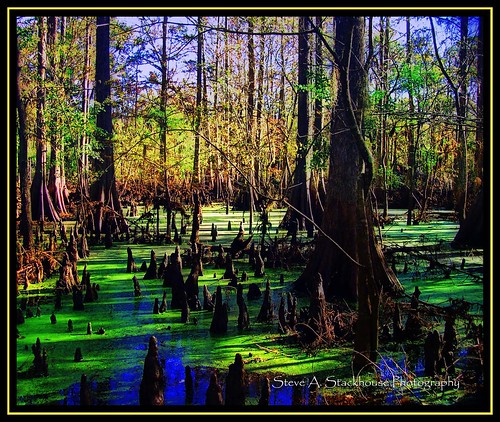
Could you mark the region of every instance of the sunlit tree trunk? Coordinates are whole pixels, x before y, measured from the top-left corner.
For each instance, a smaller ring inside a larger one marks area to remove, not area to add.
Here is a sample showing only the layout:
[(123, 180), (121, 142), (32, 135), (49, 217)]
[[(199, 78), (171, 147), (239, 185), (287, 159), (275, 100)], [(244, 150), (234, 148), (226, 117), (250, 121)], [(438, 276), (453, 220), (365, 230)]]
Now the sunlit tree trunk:
[(363, 114), (366, 104), (366, 70), (363, 64), (364, 50), (364, 17), (336, 17), (336, 49), (329, 49), (334, 53), (339, 82), (337, 102), (333, 110), (330, 143), (330, 170), (325, 211), (315, 250), (304, 271), (295, 284), (296, 288), (309, 290), (315, 274), (320, 273), (324, 282), (327, 301), (336, 297), (358, 302), (358, 320), (356, 324), (355, 351), (354, 361), (356, 367), (360, 367), (374, 358), (378, 343), (378, 317), (379, 295), (382, 284), (387, 292), (401, 290), (399, 282), (387, 269), (382, 254), (378, 252), (375, 240), (368, 195), (373, 175), (373, 163), (370, 150), (362, 131)]
[(79, 189), (81, 197), (89, 198), (89, 161), (87, 148), (89, 144), (87, 129), (89, 114), (90, 92), (91, 92), (90, 79), (91, 62), (90, 57), (90, 46), (92, 45), (91, 24), (90, 19), (87, 18), (85, 26), (85, 37), (84, 41), (85, 45), (84, 52), (84, 59), (82, 77), (82, 103), (81, 107), (84, 124), (84, 129), (79, 141), (78, 176)]
[(255, 207), (255, 197), (256, 193), (254, 188), (255, 184), (255, 159), (254, 148), (255, 144), (254, 139), (255, 134), (254, 121), (255, 99), (254, 100), (255, 90), (255, 50), (253, 34), (254, 30), (254, 22), (252, 17), (247, 17), (248, 27), (248, 34), (247, 52), (248, 62), (247, 85), (247, 93), (246, 91), (247, 101), (246, 134), (247, 138), (247, 150), (249, 154), (249, 160), (250, 162), (248, 171), (249, 179), (249, 232), (252, 233), (253, 229), (253, 223)]
[[(414, 207), (415, 203), (414, 199), (415, 183), (416, 148), (415, 143), (414, 125), (411, 120), (413, 119), (415, 112), (414, 100), (411, 85), (408, 91), (408, 109), (410, 118), (409, 119), (410, 121), (406, 123), (406, 128), (408, 144), (407, 173), (408, 197), (407, 220), (407, 225), (411, 225), (413, 222)], [(411, 40), (411, 27), (410, 23), (411, 19), (408, 15), (406, 19), (406, 34), (407, 40), (406, 61), (409, 68), (411, 68), (412, 62), (412, 56), (413, 48)]]
[(466, 218), (467, 196), (468, 172), (467, 159), (468, 153), (466, 128), (467, 126), (465, 121), (467, 109), (466, 105), (468, 68), (467, 59), (468, 53), (467, 49), (468, 39), (468, 16), (460, 16), (460, 39), (458, 55), (458, 81), (453, 81), (449, 73), (445, 68), (439, 53), (436, 34), (432, 17), (429, 18), (431, 27), (432, 39), (438, 66), (442, 72), (447, 81), (449, 86), (453, 93), (457, 120), (456, 131), (456, 138), (458, 146), (457, 152), (454, 163), (455, 167), (454, 194), (455, 210), (461, 224)]
[[(50, 140), (51, 150), (49, 171), (48, 188), (50, 193), (55, 207), (59, 214), (67, 214), (66, 205), (67, 189), (64, 178), (64, 144), (60, 138), (60, 132), (58, 128), (62, 119), (56, 114), (50, 113), (50, 119), (54, 120), (50, 134)], [(59, 83), (57, 76), (59, 73), (59, 69), (57, 57), (59, 53), (58, 50), (58, 25), (59, 19), (55, 16), (48, 16), (48, 35), (47, 50), (49, 53), (50, 80), (57, 90), (65, 97), (64, 91), (54, 85)]]
[(457, 130), (457, 142), (459, 146), (457, 155), (456, 164), (455, 196), (455, 206), (460, 223), (464, 221), (466, 217), (467, 207), (468, 185), (468, 152), (466, 128), (466, 122), (465, 122), (467, 110), (466, 102), (467, 94), (467, 78), (468, 74), (467, 70), (468, 28), (468, 16), (461, 16), (460, 21), (460, 25), (461, 29), (460, 33), (459, 58), (458, 91), (458, 96), (457, 115), (458, 119)]
[(198, 17), (197, 52), (196, 81), (196, 106), (195, 121), (194, 158), (193, 169), (192, 184), (194, 187), (198, 187), (200, 183), (200, 136), (202, 113), (202, 101), (203, 79), (202, 79), (204, 63), (203, 62), (203, 26), (204, 24), (203, 17)]
[(309, 30), (309, 18), (306, 16), (299, 16), (298, 66), (298, 80), (297, 101), (297, 152), (296, 156), (293, 183), (290, 196), (290, 203), (293, 207), (288, 210), (285, 219), (290, 221), (295, 220), (299, 222), (298, 226), (300, 230), (309, 229), (314, 218), (309, 187), (310, 177), (310, 171), (309, 122), (310, 115), (309, 110), (308, 76), (309, 68), (309, 35), (307, 31)]
[(35, 172), (31, 188), (32, 219), (42, 221), (46, 219), (49, 221), (59, 221), (60, 218), (53, 204), (48, 190), (47, 179), (47, 151), (46, 128), (45, 116), (46, 94), (45, 86), (46, 78), (46, 46), (47, 36), (46, 17), (38, 17), (38, 24), (39, 39), (38, 46), (38, 81), (36, 111), (36, 163)]
[[(110, 39), (109, 35), (110, 31), (110, 16), (97, 16), (96, 45), (96, 69), (95, 100), (100, 107), (96, 121), (97, 125), (96, 138), (99, 151), (99, 158), (93, 160), (93, 169), (97, 177), (90, 187), (90, 193), (92, 201), (97, 201), (103, 205), (121, 215), (121, 206), (116, 186), (113, 140), (113, 130), (111, 101), (110, 72)], [(102, 212), (94, 218), (96, 234), (100, 234), (102, 225)]]
[(163, 193), (164, 197), (162, 202), (166, 209), (167, 217), (166, 239), (167, 243), (171, 241), (172, 223), (172, 212), (170, 192), (168, 173), (167, 156), (167, 133), (168, 129), (167, 112), (167, 97), (168, 75), (167, 39), (168, 29), (168, 18), (164, 15), (162, 22), (162, 48), (160, 68), (161, 68), (160, 112), (160, 157), (161, 155)]
[(388, 182), (387, 177), (389, 140), (388, 133), (388, 125), (387, 106), (389, 97), (388, 88), (388, 71), (389, 49), (390, 42), (389, 37), (390, 17), (380, 17), (380, 43), (379, 58), (381, 74), (380, 78), (381, 88), (383, 95), (380, 101), (380, 144), (379, 161), (382, 172), (382, 202), (383, 206), (382, 217), (387, 219), (388, 215)]

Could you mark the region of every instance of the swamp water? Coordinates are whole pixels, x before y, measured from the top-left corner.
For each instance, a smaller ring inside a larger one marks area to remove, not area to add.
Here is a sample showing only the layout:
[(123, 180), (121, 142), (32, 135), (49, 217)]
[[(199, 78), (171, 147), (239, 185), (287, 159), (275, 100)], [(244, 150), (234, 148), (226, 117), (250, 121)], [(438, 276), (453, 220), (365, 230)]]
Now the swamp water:
[[(244, 296), (250, 316), (250, 329), (242, 331), (237, 329), (238, 308), (234, 289), (223, 288), (223, 297), (229, 307), (228, 333), (221, 336), (212, 336), (209, 331), (212, 315), (206, 311), (192, 311), (188, 324), (180, 323), (180, 310), (170, 310), (157, 315), (152, 312), (155, 297), (161, 301), (163, 292), (167, 291), (167, 303), (171, 300), (170, 288), (162, 288), (162, 279), (142, 280), (143, 272), (135, 273), (142, 290), (142, 297), (133, 297), (132, 273), (126, 273), (127, 246), (131, 247), (137, 267), (144, 261), (149, 264), (151, 250), (155, 250), (158, 265), (165, 254), (173, 253), (174, 245), (142, 244), (129, 245), (115, 241), (113, 248), (93, 247), (89, 258), (78, 262), (79, 276), (86, 264), (92, 282), (100, 285), (98, 301), (86, 304), (83, 311), (73, 311), (71, 295), (63, 298), (62, 307), (57, 313), (57, 324), (50, 324), (49, 317), (54, 308), (53, 293), (57, 275), (20, 293), (17, 299), (17, 307), (24, 299), (28, 308), (36, 302), (41, 309), (41, 316), (26, 319), (24, 324), (17, 325), (20, 337), (15, 340), (16, 373), (9, 374), (15, 381), (16, 406), (79, 406), (80, 376), (86, 374), (90, 389), (92, 403), (98, 406), (138, 406), (138, 394), (149, 337), (153, 335), (158, 339), (160, 361), (165, 373), (165, 406), (203, 406), (210, 376), (216, 368), (224, 395), (226, 370), (237, 352), (242, 355), (248, 377), (246, 404), (257, 405), (262, 379), (266, 375), (271, 381), (269, 406), (318, 405), (374, 403), (378, 405), (398, 405), (404, 392), (389, 385), (383, 388), (363, 390), (349, 386), (332, 385), (338, 381), (352, 379), (351, 360), (353, 346), (349, 343), (308, 352), (278, 331), (277, 320), (270, 324), (254, 322), (263, 299), (249, 300), (245, 297), (249, 283), (257, 283), (263, 293), (268, 279), (271, 285), (275, 317), (281, 296), (289, 291), (292, 283), (302, 271), (300, 267), (265, 269), (265, 277), (254, 277), (246, 257), (235, 259), (234, 264), (240, 275), (245, 270), (250, 277), (244, 284)], [(409, 295), (417, 284), (422, 292), (421, 299), (440, 306), (452, 298), (465, 299), (477, 305), (477, 319), (482, 319), (483, 294), (482, 273), (482, 251), (455, 251), (439, 257), (448, 264), (456, 263), (457, 269), (464, 258), (474, 273), (454, 271), (446, 278), (438, 272), (427, 268), (428, 262), (418, 256), (407, 255), (398, 262), (400, 280)], [(434, 245), (450, 243), (456, 233), (457, 225), (449, 221), (437, 221), (417, 226), (405, 226), (403, 217), (396, 213), (394, 222), (381, 230), (385, 246)], [(227, 217), (222, 208), (203, 210), (204, 221), (200, 231), (200, 241), (204, 244), (221, 244), (227, 248), (236, 234), (245, 214), (232, 211)], [(383, 381), (396, 378), (410, 372), (417, 377), (422, 377), (422, 357), (417, 355), (407, 367), (401, 358), (402, 348), (393, 344), (388, 351), (381, 352), (378, 378)], [(34, 377), (29, 374), (33, 359), (31, 348), (38, 337), (48, 356), (48, 377)], [(217, 285), (226, 286), (229, 280), (222, 280), (223, 270), (207, 265), (199, 279), (200, 292), (205, 284), (213, 294)], [(184, 381), (186, 364), (190, 366), (194, 384), (192, 400), (186, 401)], [(272, 211), (270, 236), (285, 236), (284, 232), (276, 230), (284, 211)], [(416, 399), (427, 403), (437, 394), (416, 388), (411, 393)], [(462, 393), (451, 387), (446, 390), (452, 393), (449, 400), (441, 398), (439, 403), (450, 404)], [(215, 243), (209, 239), (212, 222), (218, 224), (219, 237)], [(468, 354), (467, 346), (463, 340), (459, 356), (466, 363)], [(77, 347), (82, 348), (83, 360), (75, 363), (73, 357)], [(93, 334), (86, 334), (87, 322), (92, 322)], [(307, 298), (299, 298), (299, 308), (308, 304)], [(73, 332), (67, 330), (68, 318), (73, 320)], [(402, 273), (403, 260), (408, 263), (409, 271)], [(95, 334), (101, 326), (105, 331), (104, 335)], [(232, 230), (226, 229), (228, 219), (232, 221)], [(185, 280), (190, 268), (184, 268), (183, 272)], [(254, 238), (257, 242), (260, 234), (254, 231)], [(284, 285), (279, 282), (281, 274), (285, 280)], [(181, 250), (188, 249), (189, 245), (183, 244)]]

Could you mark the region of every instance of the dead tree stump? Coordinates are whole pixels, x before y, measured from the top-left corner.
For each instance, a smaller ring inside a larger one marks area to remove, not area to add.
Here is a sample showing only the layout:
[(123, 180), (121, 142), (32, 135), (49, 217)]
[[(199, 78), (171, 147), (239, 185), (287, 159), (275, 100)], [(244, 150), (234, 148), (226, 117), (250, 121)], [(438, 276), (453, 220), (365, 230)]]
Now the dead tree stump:
[(91, 404), (90, 393), (90, 389), (87, 381), (87, 377), (85, 373), (81, 375), (80, 386), (80, 406), (90, 406)]
[(245, 405), (245, 399), (247, 383), (243, 360), (241, 354), (236, 353), (234, 363), (230, 364), (226, 379), (225, 400), (225, 405), (237, 407)]
[(133, 255), (132, 251), (130, 247), (127, 247), (127, 257), (128, 255), (127, 262), (127, 267), (126, 272), (129, 273), (133, 272), (137, 272), (138, 270), (137, 266), (133, 257)]
[(74, 358), (74, 362), (79, 362), (83, 360), (83, 357), (82, 352), (80, 347), (77, 347), (75, 350)]
[(334, 337), (333, 326), (330, 322), (327, 313), (327, 304), (323, 287), (323, 282), (321, 274), (317, 273), (313, 279), (311, 289), (310, 302), (307, 323), (303, 326), (302, 335), (302, 340), (306, 343), (310, 344), (322, 342), (328, 342)]
[(159, 313), (163, 313), (167, 311), (167, 304), (166, 295), (166, 291), (164, 291), (163, 294), (162, 301), (159, 307)]
[(441, 359), (441, 338), (437, 330), (428, 333), (424, 343), (424, 372), (426, 376), (433, 376), (438, 373), (439, 363)]
[(185, 290), (181, 290), (181, 299), (180, 297), (181, 304), (181, 323), (188, 323), (190, 319), (190, 310), (187, 297)]
[(402, 324), (401, 316), (400, 307), (398, 303), (396, 303), (394, 308), (393, 319), (393, 340), (397, 342), (403, 340), (404, 336), (404, 332)]
[(151, 254), (150, 263), (145, 274), (143, 278), (145, 280), (157, 279), (158, 277), (157, 266), (156, 255), (154, 250), (151, 250)]
[(74, 285), (72, 288), (73, 310), (79, 310), (83, 311), (84, 309), (84, 296), (81, 287), (79, 286)]
[(164, 406), (164, 395), (165, 381), (163, 369), (159, 361), (157, 340), (155, 336), (150, 336), (149, 343), (148, 352), (144, 362), (143, 376), (141, 381), (139, 393), (139, 404), (142, 406)]
[(154, 303), (153, 310), (153, 314), (159, 314), (159, 299), (157, 298), (155, 298)]
[(260, 397), (258, 402), (258, 406), (261, 407), (265, 407), (269, 406), (270, 392), (271, 391), (270, 386), (270, 382), (268, 377), (264, 376), (261, 383), (261, 390)]
[(454, 323), (453, 317), (448, 316), (445, 322), (444, 332), (443, 337), (442, 352), (443, 363), (447, 374), (452, 376), (455, 372), (455, 367), (454, 362), (457, 344), (458, 344), (457, 337), (457, 333), (455, 328)]
[(37, 337), (35, 344), (32, 345), (32, 351), (34, 356), (33, 361), (33, 372), (35, 376), (48, 376), (48, 366), (46, 349), (41, 347), (41, 342), (39, 337)]
[(188, 365), (186, 366), (185, 367), (185, 381), (184, 383), (185, 387), (186, 403), (191, 405), (194, 395), (193, 380), (190, 366)]
[(216, 242), (217, 240), (218, 231), (217, 226), (213, 223), (212, 222), (211, 233), (211, 238), (212, 242)]
[(209, 385), (206, 392), (206, 397), (205, 404), (208, 406), (219, 406), (223, 405), (222, 389), (218, 383), (217, 372), (211, 374)]
[(222, 298), (222, 291), (221, 286), (217, 286), (216, 295), (215, 301), (214, 312), (210, 328), (210, 332), (213, 334), (222, 334), (227, 332), (228, 317), (228, 313), (227, 304), (223, 303)]
[(264, 272), (264, 262), (262, 258), (260, 248), (257, 248), (255, 256), (255, 269), (254, 276), (259, 278), (264, 277), (265, 273)]
[(214, 304), (212, 300), (212, 296), (208, 290), (208, 286), (204, 285), (203, 290), (203, 310), (210, 311), (211, 313), (214, 309)]
[(273, 319), (274, 313), (273, 305), (272, 300), (271, 293), (270, 282), (271, 281), (267, 280), (266, 285), (266, 289), (264, 295), (263, 302), (259, 313), (257, 317), (257, 321), (261, 323), (271, 323)]
[(243, 330), (249, 328), (249, 316), (247, 307), (243, 297), (243, 287), (241, 283), (237, 287), (237, 295), (236, 299), (239, 310), (238, 321), (238, 329)]
[(289, 292), (288, 295), (288, 327), (292, 330), (294, 330), (297, 323), (297, 297), (293, 296), (291, 292)]
[(280, 304), (278, 312), (278, 328), (280, 333), (286, 333), (288, 328), (288, 323), (286, 319), (285, 298), (283, 295), (280, 300)]
[(248, 288), (247, 296), (248, 300), (254, 300), (260, 298), (262, 295), (262, 293), (259, 287), (256, 283), (251, 283)]
[(136, 276), (134, 274), (132, 281), (133, 279), (134, 291), (134, 297), (140, 297), (142, 294), (140, 285)]
[(56, 284), (56, 289), (60, 289), (66, 294), (72, 291), (73, 286), (78, 286), (77, 278), (75, 275), (76, 270), (75, 270), (67, 252), (63, 252), (61, 265), (59, 271), (59, 278)]
[(95, 289), (93, 287), (90, 281), (90, 274), (86, 269), (86, 265), (85, 267), (82, 276), (82, 285), (84, 286), (85, 290), (84, 302), (89, 303), (89, 302), (93, 302), (97, 300), (97, 293)]
[(182, 273), (182, 260), (180, 254), (180, 250), (177, 245), (175, 251), (171, 255), (168, 263), (164, 271), (163, 276), (163, 287), (171, 287), (175, 285), (184, 284), (184, 279)]
[(232, 279), (235, 275), (234, 267), (232, 259), (231, 254), (228, 252), (225, 257), (225, 271), (223, 277), (223, 279)]

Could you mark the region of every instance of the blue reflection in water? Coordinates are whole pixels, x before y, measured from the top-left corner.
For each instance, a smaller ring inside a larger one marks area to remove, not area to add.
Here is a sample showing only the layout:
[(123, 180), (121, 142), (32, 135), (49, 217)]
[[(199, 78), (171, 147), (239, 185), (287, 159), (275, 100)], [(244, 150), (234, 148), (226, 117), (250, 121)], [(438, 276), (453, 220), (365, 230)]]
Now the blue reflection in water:
[[(201, 406), (205, 405), (206, 393), (214, 368), (198, 366), (190, 369), (193, 381), (193, 394), (191, 400), (187, 400), (185, 388), (185, 367), (180, 356), (176, 354), (164, 359), (160, 357), (164, 370), (166, 384), (164, 392), (165, 406), (172, 406), (186, 405)], [(126, 371), (117, 372), (113, 379), (99, 380), (94, 377), (88, 380), (92, 405), (123, 405), (132, 406), (139, 405), (139, 390), (143, 372), (143, 365), (137, 365)], [(315, 404), (321, 404), (321, 397), (318, 391), (313, 392), (306, 386), (294, 391), (293, 387), (284, 385), (279, 388), (273, 385), (271, 376), (271, 386), (269, 402), (269, 406), (283, 406)], [(262, 382), (264, 375), (252, 373), (247, 373), (249, 382), (247, 390), (246, 402), (250, 405), (256, 405), (260, 396)], [(60, 405), (76, 406), (80, 405), (80, 383), (76, 382), (60, 393), (67, 397), (60, 401)], [(224, 400), (225, 390), (225, 379), (227, 372), (218, 370), (219, 385), (221, 386)]]

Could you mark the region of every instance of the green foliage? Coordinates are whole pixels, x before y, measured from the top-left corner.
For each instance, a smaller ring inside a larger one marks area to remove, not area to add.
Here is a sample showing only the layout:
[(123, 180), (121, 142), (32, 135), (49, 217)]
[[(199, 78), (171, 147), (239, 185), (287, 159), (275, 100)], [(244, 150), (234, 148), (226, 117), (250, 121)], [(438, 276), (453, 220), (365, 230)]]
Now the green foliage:
[(298, 92), (307, 92), (311, 94), (311, 99), (314, 100), (318, 99), (320, 100), (324, 100), (326, 106), (329, 106), (331, 102), (333, 89), (332, 81), (324, 71), (323, 69), (313, 71), (307, 71), (307, 80), (310, 81), (308, 84), (294, 84), (295, 87)]
[(330, 152), (329, 144), (329, 140), (324, 138), (323, 136), (319, 135), (313, 139), (313, 152), (310, 165), (312, 169), (317, 170), (321, 169), (325, 170), (328, 168)]
[[(403, 183), (403, 179), (402, 175), (395, 173), (392, 167), (386, 167), (385, 171), (385, 175), (387, 187), (389, 189), (398, 189)], [(380, 165), (377, 169), (376, 174), (377, 178), (383, 179), (384, 175), (383, 169)]]
[(440, 74), (438, 68), (429, 68), (420, 64), (412, 64), (404, 63), (400, 71), (399, 79), (400, 81), (400, 87), (403, 91), (411, 93), (413, 95), (417, 95), (426, 85), (437, 83), (440, 79)]

